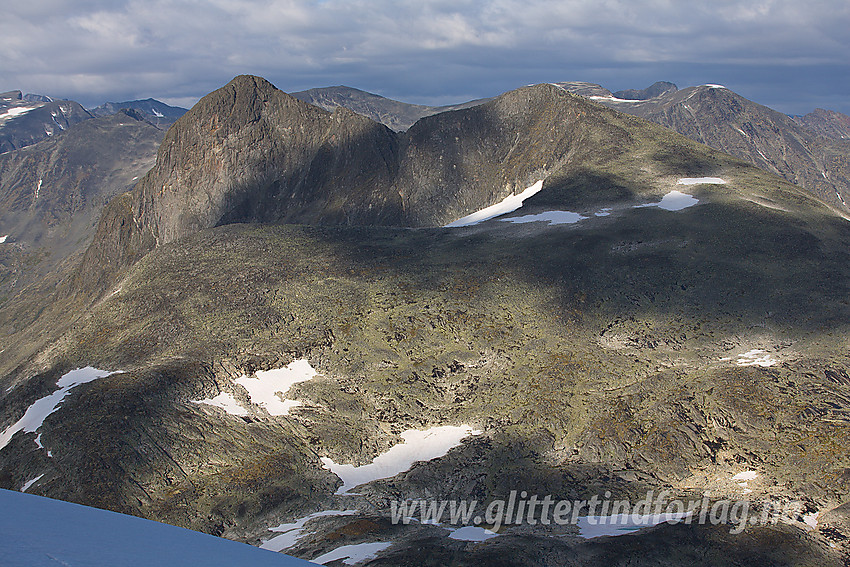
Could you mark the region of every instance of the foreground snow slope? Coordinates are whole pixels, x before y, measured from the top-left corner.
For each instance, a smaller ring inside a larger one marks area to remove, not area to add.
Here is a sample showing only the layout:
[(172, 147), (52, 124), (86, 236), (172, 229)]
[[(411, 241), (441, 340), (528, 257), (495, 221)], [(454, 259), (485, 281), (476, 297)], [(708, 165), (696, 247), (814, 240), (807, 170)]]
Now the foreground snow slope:
[(58, 565), (72, 565), (76, 567), (131, 567), (203, 565), (207, 567), (247, 565), (254, 567), (309, 567), (317, 564), (281, 554), (263, 550), (244, 544), (152, 521), (56, 500), (0, 489), (0, 547), (3, 551), (2, 566), (7, 567), (54, 567)]

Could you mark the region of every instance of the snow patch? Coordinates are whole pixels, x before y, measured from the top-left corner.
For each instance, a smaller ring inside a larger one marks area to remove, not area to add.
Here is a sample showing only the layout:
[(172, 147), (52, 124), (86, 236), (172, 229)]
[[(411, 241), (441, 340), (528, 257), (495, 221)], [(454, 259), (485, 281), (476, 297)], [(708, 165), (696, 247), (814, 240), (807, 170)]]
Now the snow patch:
[(276, 552), (280, 552), (293, 546), (304, 534), (304, 528), (307, 522), (317, 517), (336, 516), (347, 516), (357, 514), (358, 510), (329, 510), (315, 513), (299, 519), (294, 522), (280, 525), (269, 529), (269, 531), (281, 533), (261, 543), (260, 548)]
[(543, 187), (543, 180), (539, 180), (534, 184), (526, 189), (518, 195), (511, 195), (507, 197), (500, 202), (463, 217), (444, 226), (444, 228), (454, 228), (474, 225), (498, 216), (512, 212), (520, 208), (525, 200), (538, 193)]
[(678, 179), (677, 184), (684, 185), (709, 184), (726, 184), (726, 181), (721, 178), (715, 177), (700, 177), (696, 178), (682, 178)]
[(390, 547), (392, 542), (373, 542), (342, 546), (332, 551), (313, 559), (312, 562), (322, 564), (341, 559), (345, 565), (354, 565), (369, 560), (374, 559), (378, 553)]
[(21, 492), (26, 492), (30, 488), (44, 476), (44, 474), (42, 474), (26, 482), (22, 487), (20, 491)]
[(541, 213), (509, 218), (498, 219), (503, 222), (522, 223), (541, 222), (545, 222), (550, 225), (567, 224), (573, 224), (578, 222), (587, 218), (577, 213), (566, 211), (554, 210), (556, 211), (546, 211)]
[(635, 208), (656, 207), (670, 211), (678, 211), (690, 207), (699, 203), (699, 200), (690, 195), (685, 194), (675, 190), (666, 194), (659, 203), (653, 203), (641, 205), (636, 205)]
[(674, 524), (687, 519), (693, 512), (680, 512), (649, 515), (629, 514), (617, 514), (609, 516), (587, 516), (578, 518), (579, 536), (588, 539), (603, 536), (615, 536), (624, 535), (645, 528), (657, 525), (663, 522)]
[(264, 408), (272, 416), (286, 416), (292, 408), (302, 405), (300, 401), (288, 399), (282, 399), (276, 394), (280, 393), (285, 395), (294, 384), (307, 381), (315, 377), (318, 373), (312, 367), (307, 360), (301, 359), (293, 362), (283, 368), (256, 372), (254, 377), (245, 375), (235, 380), (236, 383), (242, 386), (247, 390), (251, 402)]
[(465, 526), (451, 532), (448, 537), (455, 540), (481, 542), (498, 536), (499, 534), (481, 527), (471, 526)]
[(152, 106), (151, 111), (152, 113), (155, 117), (162, 118), (165, 116), (159, 112), (154, 108)]
[(636, 103), (647, 102), (643, 100), (623, 99), (617, 98), (612, 95), (607, 96), (588, 96), (587, 98), (591, 100), (598, 101), (603, 101), (621, 103)]
[(0, 114), (0, 119), (12, 119), (27, 113), (39, 107), (37, 106), (34, 107), (17, 107), (9, 108), (2, 114)]
[(722, 85), (718, 84), (706, 84), (701, 86), (707, 87), (713, 89), (726, 89), (726, 87)]
[(770, 367), (776, 365), (779, 361), (772, 356), (759, 349), (755, 349), (738, 355), (736, 363), (737, 366), (751, 366)]
[(249, 415), (249, 412), (239, 404), (232, 394), (225, 392), (221, 392), (216, 397), (200, 400), (190, 400), (191, 403), (210, 405), (222, 409), (228, 414), (238, 416), (245, 416)]
[(758, 477), (757, 471), (744, 471), (733, 476), (732, 479), (734, 481), (742, 481), (746, 482), (754, 479)]
[(0, 244), (5, 243), (9, 236), (10, 235), (5, 235), (1, 237), (0, 238)]
[(802, 516), (804, 524), (807, 525), (810, 530), (816, 530), (817, 528), (819, 512), (815, 512), (810, 514), (806, 514)]
[(612, 208), (603, 208), (599, 210), (601, 211), (595, 212), (595, 216), (599, 217), (608, 216), (611, 214)]
[(70, 391), (78, 385), (86, 383), (121, 372), (117, 371), (113, 372), (101, 370), (89, 366), (70, 371), (61, 377), (56, 384), (60, 389), (49, 395), (39, 399), (28, 408), (23, 417), (0, 433), (0, 449), (4, 448), (10, 441), (14, 434), (20, 431), (28, 433), (37, 431), (49, 415), (58, 410), (60, 406)]
[(425, 430), (407, 430), (400, 434), (404, 442), (396, 445), (377, 457), (369, 464), (358, 466), (347, 464), (337, 464), (331, 459), (324, 456), (321, 460), (325, 468), (337, 475), (343, 481), (343, 485), (335, 493), (339, 495), (348, 494), (351, 489), (376, 480), (393, 477), (408, 470), (416, 461), (429, 461), (444, 456), (449, 450), (460, 445), (462, 440), (469, 436), (482, 434), (468, 425), (462, 426), (445, 426), (435, 427)]

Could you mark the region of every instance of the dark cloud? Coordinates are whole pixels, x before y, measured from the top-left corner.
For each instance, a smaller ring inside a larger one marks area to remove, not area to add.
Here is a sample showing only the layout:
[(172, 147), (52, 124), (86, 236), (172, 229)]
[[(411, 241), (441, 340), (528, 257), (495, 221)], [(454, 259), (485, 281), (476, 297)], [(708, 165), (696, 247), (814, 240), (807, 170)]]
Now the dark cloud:
[(847, 2), (725, 1), (684, 3), (665, 0), (557, 0), (426, 0), (417, 2), (388, 0), (219, 0), (41, 1), (6, 6), (0, 25), (0, 89), (18, 88), (74, 98), (86, 104), (151, 96), (187, 104), (241, 73), (261, 74), (286, 91), (341, 83), (412, 102), (445, 103), (497, 94), (527, 83), (568, 80), (596, 81), (613, 90), (646, 86), (657, 80), (670, 80), (682, 86), (720, 82), (748, 97), (788, 113), (804, 113), (819, 105), (850, 113), (850, 38), (850, 6)]

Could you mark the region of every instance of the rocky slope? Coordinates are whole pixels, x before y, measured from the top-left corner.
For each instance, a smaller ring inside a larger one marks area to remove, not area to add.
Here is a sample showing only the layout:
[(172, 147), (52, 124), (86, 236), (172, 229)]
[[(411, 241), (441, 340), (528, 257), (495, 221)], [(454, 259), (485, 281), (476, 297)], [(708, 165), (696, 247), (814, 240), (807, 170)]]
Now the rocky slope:
[(343, 107), (381, 123), (395, 131), (405, 131), (421, 118), (443, 112), (471, 107), (482, 103), (489, 99), (476, 100), (455, 105), (437, 106), (431, 106), (419, 105), (401, 102), (353, 88), (342, 86), (317, 88), (290, 93), (294, 97), (327, 110), (332, 111), (339, 107)]
[[(256, 77), (240, 77), (200, 102), (168, 131), (151, 172), (131, 191), (108, 205), (73, 287), (44, 300), (30, 297), (28, 325), (10, 329), (0, 369), (0, 432), (9, 431), (35, 402), (54, 393), (70, 370), (91, 365), (117, 372), (75, 387), (39, 428), (16, 430), (0, 450), (0, 486), (110, 508), (259, 544), (280, 534), (269, 529), (327, 509), (342, 512), (316, 517), (286, 551), (311, 560), (348, 545), (380, 545), (371, 565), (593, 565), (842, 565), (847, 554), (843, 506), (850, 497), (850, 454), (846, 446), (850, 401), (846, 344), (850, 331), (850, 222), (826, 204), (780, 178), (641, 119), (618, 113), (548, 84), (520, 89), (473, 108), (422, 118), (404, 135), (342, 109), (330, 113), (287, 96)], [(755, 523), (736, 536), (725, 526), (667, 525), (628, 536), (583, 539), (576, 526), (505, 525), (496, 537), (480, 543), (451, 538), (449, 526), (391, 523), (391, 502), (408, 498), (469, 499), (490, 502), (515, 490), (569, 500), (605, 494), (635, 501), (651, 489), (680, 496), (802, 503), (778, 524)], [(323, 460), (362, 466), (400, 442), (402, 432), (452, 425), (479, 429), (447, 454), (343, 495), (334, 494), (342, 482)], [(319, 374), (280, 393), (297, 402), (284, 415), (254, 401), (241, 376), (283, 367), (297, 360), (307, 360)], [(506, 218), (455, 230), (439, 227), (523, 190), (540, 179), (543, 187)], [(820, 511), (824, 521), (808, 532), (802, 519)], [(199, 402), (225, 395), (227, 409)], [(553, 225), (533, 215), (570, 220)], [(24, 303), (0, 308), (5, 318)], [(753, 470), (742, 487), (735, 476)]]
[(835, 127), (812, 126), (825, 123), (812, 117), (805, 120), (798, 120), (748, 100), (728, 89), (715, 85), (707, 85), (679, 90), (670, 90), (647, 100), (626, 100), (615, 96), (597, 85), (558, 83), (571, 91), (586, 96), (599, 103), (618, 110), (653, 121), (701, 143), (743, 159), (805, 188), (824, 200), (848, 212), (847, 203), (850, 198), (850, 144), (843, 140), (823, 136), (824, 131), (835, 132)]
[(796, 121), (819, 135), (835, 140), (845, 140), (850, 139), (850, 116), (834, 111), (819, 108), (805, 115), (791, 117)]
[(3, 258), (2, 301), (54, 269), (65, 259), (83, 251), (88, 246), (104, 203), (113, 196), (127, 191), (153, 165), (157, 148), (164, 132), (142, 119), (141, 115), (122, 112), (110, 117), (88, 120), (38, 143), (0, 156), (0, 235), (6, 238), (0, 249)]

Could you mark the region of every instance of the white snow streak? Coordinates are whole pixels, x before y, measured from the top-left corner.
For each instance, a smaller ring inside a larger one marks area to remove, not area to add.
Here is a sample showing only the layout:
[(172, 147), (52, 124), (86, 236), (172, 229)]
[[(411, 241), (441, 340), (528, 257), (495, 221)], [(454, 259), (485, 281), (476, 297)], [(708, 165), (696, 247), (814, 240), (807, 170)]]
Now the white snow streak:
[(670, 211), (678, 211), (692, 206), (697, 204), (699, 200), (690, 195), (685, 194), (675, 190), (666, 194), (659, 203), (653, 203), (641, 205), (636, 205), (635, 208), (656, 207)]
[(27, 113), (34, 109), (39, 107), (15, 107), (9, 108), (2, 114), (0, 114), (0, 119), (11, 119)]
[(732, 479), (734, 481), (743, 481), (747, 482), (748, 481), (753, 480), (758, 477), (757, 471), (744, 471), (733, 476)]
[(322, 564), (328, 563), (332, 561), (342, 559), (345, 565), (354, 565), (369, 560), (374, 559), (378, 553), (390, 547), (392, 542), (375, 542), (373, 543), (365, 543), (343, 546), (336, 549), (311, 560), (312, 562)]
[(471, 526), (466, 526), (451, 532), (448, 537), (455, 540), (481, 542), (498, 536), (499, 534), (481, 527)]
[(200, 400), (190, 400), (191, 403), (210, 405), (222, 409), (228, 414), (238, 416), (246, 416), (250, 414), (245, 408), (241, 406), (231, 394), (227, 392), (220, 392), (216, 397)]
[(768, 367), (773, 366), (779, 362), (771, 355), (760, 349), (755, 349), (738, 355), (736, 363), (737, 366), (755, 366)]
[(293, 546), (304, 534), (304, 528), (307, 522), (317, 517), (336, 516), (345, 516), (357, 514), (358, 510), (329, 510), (315, 513), (299, 519), (294, 522), (280, 525), (269, 529), (269, 531), (281, 533), (261, 543), (260, 548), (276, 552), (280, 552)]
[(498, 216), (512, 212), (520, 208), (525, 200), (531, 197), (543, 189), (543, 180), (539, 180), (534, 184), (526, 189), (518, 195), (511, 195), (507, 197), (500, 202), (463, 217), (444, 226), (444, 228), (454, 228), (474, 225)]
[(617, 98), (612, 95), (608, 96), (591, 96), (585, 97), (591, 100), (598, 101), (603, 101), (621, 103), (636, 103), (647, 102), (643, 100), (623, 99)]
[(15, 433), (22, 431), (27, 433), (37, 431), (47, 417), (58, 409), (70, 391), (75, 387), (113, 374), (120, 373), (120, 371), (113, 372), (101, 370), (89, 366), (70, 371), (61, 377), (57, 383), (60, 389), (51, 394), (36, 401), (27, 409), (23, 417), (0, 433), (0, 450), (8, 444)]
[(310, 380), (318, 374), (311, 366), (307, 360), (300, 359), (293, 362), (283, 368), (256, 372), (255, 377), (243, 376), (234, 381), (244, 387), (248, 392), (251, 402), (265, 408), (270, 415), (277, 416), (287, 415), (292, 408), (301, 405), (300, 401), (288, 399), (282, 399), (276, 394), (280, 393), (285, 395), (294, 384)]
[(44, 474), (42, 474), (26, 482), (23, 486), (20, 491), (22, 492), (26, 492), (30, 488), (44, 476)]
[(715, 177), (701, 177), (697, 178), (682, 178), (678, 179), (677, 184), (684, 185), (707, 184), (726, 184), (726, 181), (721, 178)]
[(566, 211), (554, 210), (556, 211), (546, 211), (541, 213), (528, 215), (517, 217), (498, 219), (503, 222), (520, 223), (545, 222), (550, 225), (565, 224), (573, 224), (578, 222), (587, 218), (577, 213)]
[(806, 514), (802, 516), (803, 520), (803, 523), (807, 525), (809, 530), (813, 530), (817, 529), (818, 520), (819, 512), (815, 512), (810, 514)]
[(393, 477), (400, 473), (408, 470), (416, 461), (429, 461), (444, 456), (451, 449), (461, 444), (462, 440), (471, 435), (479, 435), (482, 431), (475, 430), (467, 425), (434, 427), (423, 431), (410, 429), (400, 434), (404, 442), (396, 445), (374, 459), (372, 463), (361, 466), (335, 463), (332, 459), (325, 457), (321, 459), (325, 468), (330, 470), (343, 481), (343, 485), (337, 490), (336, 494), (347, 494), (353, 488), (376, 480)]

